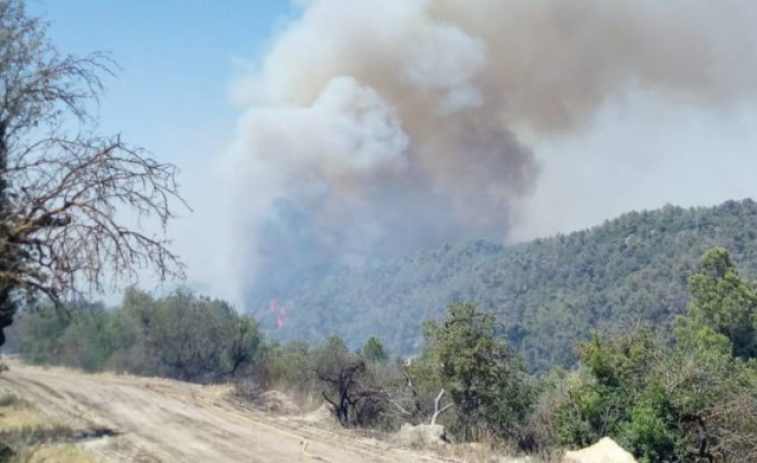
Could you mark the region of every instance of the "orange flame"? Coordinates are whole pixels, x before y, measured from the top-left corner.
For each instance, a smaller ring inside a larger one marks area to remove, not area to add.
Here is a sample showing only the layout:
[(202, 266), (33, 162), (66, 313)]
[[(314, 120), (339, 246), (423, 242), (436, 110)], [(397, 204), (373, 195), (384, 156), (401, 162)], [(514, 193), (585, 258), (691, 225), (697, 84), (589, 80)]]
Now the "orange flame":
[(286, 311), (286, 307), (278, 303), (277, 299), (271, 299), (269, 306), (270, 310), (276, 315), (276, 322), (278, 329), (283, 329), (286, 325), (285, 319)]

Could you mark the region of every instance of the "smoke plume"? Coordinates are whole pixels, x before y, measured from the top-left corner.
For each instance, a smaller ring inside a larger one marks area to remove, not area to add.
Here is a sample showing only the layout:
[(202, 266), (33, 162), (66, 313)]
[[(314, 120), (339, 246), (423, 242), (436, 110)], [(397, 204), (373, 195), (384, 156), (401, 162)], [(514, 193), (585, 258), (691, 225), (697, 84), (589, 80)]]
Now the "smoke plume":
[(754, 96), (757, 74), (755, 19), (757, 4), (750, 0), (640, 0), (630, 1), (570, 0), (315, 0), (299, 3), (298, 17), (276, 36), (259, 67), (241, 80), (234, 97), (244, 109), (226, 165), (228, 188), (234, 192), (236, 268), (244, 287), (261, 297), (280, 297), (293, 282), (346, 265), (359, 265), (372, 257), (396, 255), (423, 247), (476, 238), (504, 239), (519, 216), (515, 212), (537, 185), (540, 167), (522, 134), (577, 133), (586, 128), (603, 105), (631, 91), (648, 91), (679, 105), (727, 105)]

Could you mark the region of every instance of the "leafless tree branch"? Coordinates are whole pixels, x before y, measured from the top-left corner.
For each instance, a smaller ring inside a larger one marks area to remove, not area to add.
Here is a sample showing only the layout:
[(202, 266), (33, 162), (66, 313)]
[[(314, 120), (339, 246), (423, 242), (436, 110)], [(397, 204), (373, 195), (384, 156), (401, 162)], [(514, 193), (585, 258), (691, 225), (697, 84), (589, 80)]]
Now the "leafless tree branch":
[[(115, 64), (106, 54), (96, 53), (81, 57), (61, 55), (46, 37), (46, 23), (28, 15), (21, 0), (0, 0), (0, 330), (11, 323), (19, 299), (43, 295), (57, 303), (88, 290), (102, 291), (108, 282), (134, 278), (142, 269), (153, 268), (159, 279), (183, 276), (183, 265), (165, 237), (165, 227), (175, 217), (174, 208), (187, 206), (179, 195), (175, 166), (159, 162), (148, 152), (123, 141), (119, 135), (103, 136), (97, 134), (96, 118), (92, 114), (92, 106), (97, 104), (104, 88), (101, 76), (113, 75)], [(156, 221), (159, 231), (150, 233), (131, 225), (126, 213)]]

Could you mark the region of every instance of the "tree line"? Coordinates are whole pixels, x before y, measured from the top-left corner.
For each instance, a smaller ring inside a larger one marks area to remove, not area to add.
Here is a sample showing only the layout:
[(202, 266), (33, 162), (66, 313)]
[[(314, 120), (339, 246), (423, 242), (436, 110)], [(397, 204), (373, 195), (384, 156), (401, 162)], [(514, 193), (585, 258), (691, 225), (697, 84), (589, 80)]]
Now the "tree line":
[(108, 370), (142, 375), (161, 376), (189, 381), (206, 382), (218, 381), (235, 377), (253, 365), (258, 357), (262, 341), (262, 335), (256, 321), (249, 315), (240, 314), (228, 304), (222, 301), (201, 296), (188, 290), (178, 290), (169, 295), (157, 298), (131, 287), (124, 295), (122, 303), (116, 308), (108, 309), (102, 304), (81, 303), (60, 308), (50, 306), (24, 314), (9, 335), (10, 348), (16, 347), (29, 363), (63, 365), (94, 372)]
[[(739, 263), (744, 275), (757, 279), (757, 203), (750, 200), (728, 202), (715, 207), (687, 209), (669, 206), (654, 211), (632, 212), (588, 230), (512, 245), (483, 241), (445, 246), (405, 257), (323, 275), (317, 280), (305, 280), (287, 294), (275, 295), (286, 305), (290, 323), (276, 334), (283, 339), (319, 339), (335, 331), (356, 348), (370, 335), (378, 335), (394, 353), (408, 355), (417, 351), (424, 337), (418, 320), (443, 317), (445, 307), (454, 302), (472, 302), (483, 311), (501, 313), (501, 320), (507, 325), (510, 344), (522, 353), (531, 372), (544, 374), (556, 363), (570, 369), (579, 359), (573, 345), (590, 338), (592, 331), (619, 333), (643, 320), (672, 330), (676, 317), (685, 313), (687, 300), (686, 276), (697, 268), (699, 258), (711, 247), (724, 246)], [(259, 302), (247, 301), (263, 327), (275, 326), (266, 303), (271, 294), (262, 294)]]
[(590, 445), (609, 435), (645, 463), (718, 461), (747, 462), (757, 453), (757, 293), (753, 284), (740, 276), (728, 252), (718, 247), (705, 254), (696, 272), (687, 279), (690, 296), (685, 315), (677, 318), (671, 333), (643, 323), (621, 335), (594, 334), (590, 340), (575, 346), (580, 363), (569, 371), (556, 365), (545, 375), (530, 375), (522, 355), (507, 341), (509, 331), (494, 314), (481, 311), (470, 303), (452, 303), (443, 319), (426, 321), (420, 351), (410, 360), (391, 357), (380, 340), (371, 336), (360, 349), (352, 350), (336, 335), (314, 344), (299, 340), (285, 343), (265, 338), (252, 316), (236, 313), (228, 304), (183, 290), (158, 298), (131, 288), (118, 308), (107, 310), (97, 304), (83, 304), (66, 311), (47, 309), (24, 314), (12, 332), (12, 339), (27, 362), (69, 365), (92, 371), (112, 370), (202, 382), (234, 381), (259, 391), (278, 389), (320, 397), (343, 426), (394, 430), (403, 424), (443, 423), (458, 441), (497, 441), (524, 452), (541, 453)]

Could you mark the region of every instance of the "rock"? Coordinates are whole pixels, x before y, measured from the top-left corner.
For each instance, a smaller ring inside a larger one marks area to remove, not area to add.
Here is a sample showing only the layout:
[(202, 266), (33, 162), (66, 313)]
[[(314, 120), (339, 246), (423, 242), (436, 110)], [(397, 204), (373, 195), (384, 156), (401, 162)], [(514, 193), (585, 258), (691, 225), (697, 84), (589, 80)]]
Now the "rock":
[(567, 451), (563, 463), (637, 463), (633, 456), (618, 445), (615, 441), (610, 438), (604, 438), (594, 445), (578, 451)]
[(444, 445), (451, 442), (444, 427), (440, 425), (421, 425), (415, 426), (406, 424), (401, 427), (400, 431), (396, 434), (395, 439), (397, 443), (403, 446), (415, 448), (419, 448)]

